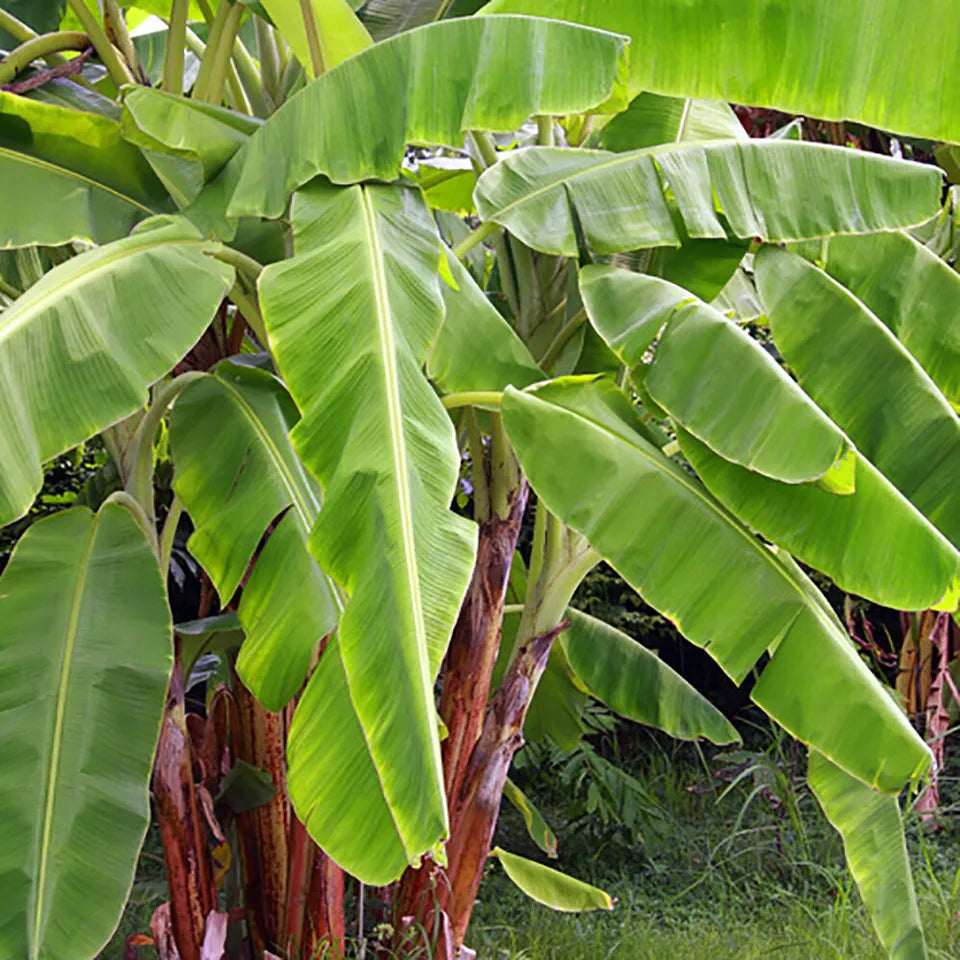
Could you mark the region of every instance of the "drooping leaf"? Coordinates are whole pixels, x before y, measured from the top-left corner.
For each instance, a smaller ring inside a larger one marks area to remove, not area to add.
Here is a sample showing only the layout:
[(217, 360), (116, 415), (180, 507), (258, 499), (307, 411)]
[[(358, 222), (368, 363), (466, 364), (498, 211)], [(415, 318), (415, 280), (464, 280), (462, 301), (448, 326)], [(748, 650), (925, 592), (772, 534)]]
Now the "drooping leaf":
[(960, 487), (955, 480), (960, 476), (960, 421), (945, 397), (893, 333), (853, 295), (822, 271), (793, 253), (772, 247), (761, 249), (756, 258), (756, 282), (769, 314), (771, 330), (778, 349), (803, 387), (829, 416), (843, 429), (860, 450), (900, 491), (956, 545), (960, 545)]
[(565, 912), (578, 912), (597, 909), (612, 910), (615, 902), (606, 892), (544, 865), (508, 852), (495, 846), (489, 854), (499, 860), (507, 875), (526, 895), (552, 909)]
[(35, 522), (19, 542), (0, 582), (0, 800), (5, 815), (0, 836), (0, 875), (4, 883), (0, 916), (0, 953), (9, 958), (83, 960), (98, 954), (118, 922), (133, 880), (137, 855), (150, 820), (148, 787), (172, 655), (170, 617), (156, 560), (138, 524), (122, 506), (107, 504), (96, 515), (81, 507)]
[(126, 236), (137, 222), (168, 207), (169, 197), (138, 150), (121, 139), (120, 124), (111, 118), (34, 100), (0, 91), (0, 181), (8, 185), (0, 212), (0, 247), (36, 244), (59, 245), (79, 238), (104, 243)]
[(925, 960), (928, 956), (905, 843), (899, 806), (896, 798), (883, 795), (851, 777), (816, 751), (810, 750), (808, 781), (827, 817), (841, 835), (848, 865), (882, 943), (892, 960)]
[(870, 309), (873, 314), (891, 329), (956, 409), (960, 409), (960, 326), (956, 318), (956, 305), (960, 296), (960, 277), (946, 263), (907, 234), (896, 232), (875, 234), (858, 238), (836, 238), (830, 241), (826, 251), (825, 270)]
[(650, 651), (616, 628), (582, 612), (568, 609), (569, 627), (560, 637), (571, 667), (593, 695), (621, 716), (663, 730), (674, 738), (691, 740), (703, 737), (717, 744), (740, 742), (740, 736), (727, 718), (682, 677)]
[(151, 88), (138, 86), (125, 93), (122, 129), (125, 140), (140, 147), (155, 171), (180, 206), (185, 206), (195, 199), (205, 184), (214, 178), (260, 124), (258, 120), (227, 109)]
[(179, 221), (146, 226), (130, 237), (84, 253), (51, 270), (0, 315), (0, 424), (0, 526), (25, 513), (42, 483), (41, 463), (72, 447), (137, 409), (147, 400), (147, 387), (167, 372), (201, 335), (233, 281), (233, 269), (206, 254), (217, 246), (201, 239), (189, 225)]
[(696, 100), (680, 97), (670, 97), (644, 92), (633, 99), (627, 109), (610, 120), (589, 143), (594, 146), (617, 153), (669, 143), (726, 139), (747, 139), (747, 134), (728, 103), (715, 100)]
[(689, 96), (776, 108), (786, 112), (832, 120), (853, 120), (899, 133), (960, 142), (960, 120), (946, 91), (958, 87), (960, 71), (953, 52), (960, 46), (960, 30), (951, 0), (931, 0), (920, 19), (907, 0), (865, 0), (855, 3), (820, 0), (785, 4), (775, 0), (691, 0), (682, 4), (670, 0), (493, 0), (483, 12), (541, 15), (580, 22), (631, 36), (631, 89), (676, 96)]
[[(348, 58), (372, 45), (371, 37), (346, 0), (309, 0), (324, 71), (329, 70)], [(270, 19), (283, 36), (310, 78), (316, 77), (301, 0), (260, 0)]]
[[(443, 319), (438, 270), (441, 242), (417, 193), (397, 187), (335, 187), (319, 182), (295, 195), (293, 215), (296, 257), (266, 269), (259, 280), (261, 304), (273, 353), (303, 417), (292, 432), (293, 447), (324, 488), (324, 505), (310, 537), (310, 549), (322, 567), (350, 596), (340, 619), (338, 649), (353, 704), (374, 765), (373, 776), (392, 823), (392, 843), (399, 839), (411, 863), (445, 835), (447, 824), (432, 687), (472, 570), (476, 527), (448, 511), (459, 471), (459, 455), (451, 421), (420, 370)], [(359, 876), (382, 875), (386, 865), (364, 831), (353, 830), (355, 866), (338, 860)], [(291, 761), (290, 790), (302, 819), (324, 848), (333, 850), (317, 823), (330, 815), (305, 805), (299, 778), (304, 768)]]
[(539, 848), (551, 858), (557, 858), (557, 837), (537, 809), (528, 798), (508, 777), (504, 785), (503, 795), (515, 808), (520, 814), (523, 819), (530, 837)]
[(861, 454), (855, 454), (855, 492), (841, 497), (810, 484), (792, 485), (780, 483), (724, 460), (683, 430), (678, 435), (682, 451), (710, 491), (731, 511), (770, 540), (781, 545), (804, 562), (829, 575), (840, 588), (899, 610), (954, 609), (960, 596), (960, 555), (944, 536)]
[(482, 174), (474, 197), (480, 217), (500, 223), (526, 243), (542, 252), (577, 256), (576, 222), (593, 249), (601, 254), (680, 242), (664, 191), (669, 187), (690, 238), (758, 237), (769, 241), (784, 241), (912, 226), (928, 220), (938, 212), (941, 176), (935, 168), (830, 145), (784, 140), (727, 141), (662, 146), (615, 155), (599, 151), (537, 147), (514, 151)]
[(406, 142), (462, 146), (465, 130), (512, 131), (531, 115), (576, 112), (596, 107), (613, 94), (625, 68), (625, 40), (617, 36), (580, 27), (529, 18), (507, 17), (442, 21), (405, 33), (372, 47), (309, 84), (272, 116), (231, 163), (228, 173), (238, 181), (229, 210), (230, 215), (257, 214), (274, 217), (283, 213), (290, 192), (320, 173), (340, 184), (370, 179), (391, 180), (397, 176)]
[(792, 484), (819, 478), (829, 473), (838, 488), (852, 490), (852, 456), (844, 435), (789, 377), (762, 346), (726, 318), (679, 287), (657, 278), (604, 266), (589, 266), (581, 271), (580, 290), (592, 324), (619, 357), (631, 369), (640, 368), (652, 337), (660, 333), (655, 358), (646, 370), (644, 386), (655, 401), (687, 429), (723, 457), (763, 474)]
[[(608, 381), (585, 378), (566, 378), (522, 392), (508, 387), (501, 407), (505, 426), (530, 483), (553, 514), (582, 535), (653, 606), (672, 620), (687, 638), (704, 648), (736, 683), (741, 681), (767, 651), (774, 650), (752, 691), (753, 700), (796, 737), (815, 746), (855, 776), (888, 792), (895, 792), (930, 763), (928, 750), (856, 654), (847, 635), (823, 598), (790, 560), (766, 546), (724, 509), (693, 478), (647, 442), (636, 428), (636, 414), (621, 393)], [(796, 683), (797, 676), (816, 677), (810, 686)], [(574, 463), (564, 452), (573, 449), (579, 452)]]
[(321, 639), (336, 626), (338, 610), (333, 590), (307, 549), (307, 537), (319, 513), (320, 490), (294, 454), (287, 434), (300, 417), (281, 383), (267, 372), (223, 361), (214, 374), (190, 384), (174, 405), (170, 427), (170, 445), (176, 469), (174, 487), (195, 525), (187, 547), (205, 569), (226, 606), (255, 559), (240, 600), (237, 617), (246, 635), (237, 662), (237, 673), (266, 709), (281, 710), (301, 688)]
[(426, 368), (429, 377), (443, 393), (478, 391), (500, 391), (508, 384), (523, 387), (545, 378), (525, 345), (489, 301), (457, 258), (446, 250), (445, 255), (456, 289), (445, 283), (440, 287), (446, 313), (439, 333), (427, 357)]

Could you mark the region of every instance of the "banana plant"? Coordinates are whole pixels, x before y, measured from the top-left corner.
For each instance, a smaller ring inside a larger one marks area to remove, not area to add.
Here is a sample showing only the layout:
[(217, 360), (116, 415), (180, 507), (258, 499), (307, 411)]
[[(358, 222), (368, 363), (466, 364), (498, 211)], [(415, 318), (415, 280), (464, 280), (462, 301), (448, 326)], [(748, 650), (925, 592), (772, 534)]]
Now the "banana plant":
[[(810, 784), (839, 832), (882, 944), (897, 958), (926, 956), (896, 799), (930, 768), (930, 751), (863, 660), (808, 570), (873, 601), (907, 610), (955, 610), (960, 599), (956, 273), (921, 241), (940, 212), (942, 176), (934, 166), (789, 138), (747, 140), (727, 101), (860, 121), (950, 141), (960, 134), (925, 65), (929, 38), (904, 38), (894, 2), (810, 4), (777, 18), (772, 3), (699, 0), (662, 17), (661, 5), (497, 0), (477, 15), (451, 17), (449, 2), (181, 1), (25, 3), (0, 5), (0, 168), (13, 188), (0, 214), (0, 526), (28, 514), (49, 459), (91, 440), (107, 450), (115, 489), (27, 528), (0, 580), (0, 780), (8, 827), (0, 832), (3, 955), (85, 960), (109, 939), (123, 907), (154, 798), (171, 898), (156, 911), (149, 936), (162, 958), (346, 955), (350, 941), (344, 883), (374, 884), (389, 907), (396, 953), (463, 958), (472, 906), (489, 857), (532, 897), (559, 910), (612, 908), (605, 892), (493, 845), (501, 796), (519, 806), (537, 843), (556, 855), (556, 838), (507, 774), (525, 735), (575, 744), (589, 699), (681, 739), (738, 740), (736, 729), (708, 700), (634, 639), (570, 606), (579, 583), (602, 559), (706, 653), (774, 719), (811, 749)], [(199, 570), (198, 597), (174, 590), (182, 557)], [(533, 523), (532, 546), (517, 550), (523, 523)], [(870, 22), (870, 57), (853, 41)]]

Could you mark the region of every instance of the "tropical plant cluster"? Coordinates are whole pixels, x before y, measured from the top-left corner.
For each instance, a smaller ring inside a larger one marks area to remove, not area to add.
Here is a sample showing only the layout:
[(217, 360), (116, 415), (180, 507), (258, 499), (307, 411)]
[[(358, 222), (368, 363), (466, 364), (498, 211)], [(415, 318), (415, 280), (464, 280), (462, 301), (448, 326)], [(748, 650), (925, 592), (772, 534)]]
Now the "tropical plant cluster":
[[(0, 12), (0, 177), (9, 185), (0, 216), (0, 523), (22, 529), (0, 581), (0, 954), (66, 960), (94, 957), (116, 928), (153, 809), (170, 893), (139, 940), (165, 959), (344, 956), (348, 918), (374, 886), (393, 955), (467, 958), (472, 907), (491, 858), (529, 896), (559, 911), (613, 908), (602, 889), (492, 844), (502, 796), (520, 810), (530, 834), (549, 855), (551, 830), (508, 773), (524, 739), (575, 747), (596, 704), (684, 741), (739, 742), (728, 717), (654, 652), (572, 602), (585, 577), (602, 562), (712, 660), (772, 721), (808, 748), (807, 781), (834, 827), (883, 947), (900, 959), (927, 956), (897, 798), (929, 775), (935, 755), (870, 667), (807, 570), (870, 602), (915, 613), (928, 646), (940, 644), (939, 690), (948, 685), (944, 640), (960, 596), (960, 344), (953, 191), (939, 166), (846, 145), (802, 139), (795, 123), (751, 139), (730, 102), (926, 139), (949, 174), (960, 118), (952, 102), (960, 26), (947, 0), (929, 4), (937, 32), (909, 33), (896, 0), (493, 1), (477, 11), (441, 0), (64, 0), (4, 0)], [(37, 511), (45, 464), (83, 445), (101, 459), (77, 505)], [(580, 752), (615, 809), (633, 788), (588, 752)]]

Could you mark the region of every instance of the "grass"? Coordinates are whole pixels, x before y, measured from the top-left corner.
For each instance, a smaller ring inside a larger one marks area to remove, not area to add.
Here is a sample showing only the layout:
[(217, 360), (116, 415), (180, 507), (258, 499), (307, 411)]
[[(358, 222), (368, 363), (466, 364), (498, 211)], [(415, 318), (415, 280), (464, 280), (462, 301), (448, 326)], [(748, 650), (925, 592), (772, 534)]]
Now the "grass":
[[(802, 759), (790, 741), (757, 732), (749, 749), (701, 754), (695, 746), (675, 744), (639, 731), (622, 728), (619, 737), (609, 732), (595, 739), (598, 757), (619, 761), (633, 781), (604, 783), (604, 764), (586, 764), (531, 746), (514, 778), (558, 834), (560, 858), (549, 862), (528, 837), (521, 817), (505, 803), (495, 843), (509, 850), (544, 862), (605, 889), (618, 900), (613, 912), (558, 914), (526, 898), (492, 862), (482, 885), (467, 940), (483, 960), (663, 960), (751, 960), (758, 957), (779, 960), (868, 960), (885, 957), (843, 861), (840, 842), (802, 781)], [(951, 802), (960, 797), (956, 780), (943, 778), (943, 829), (934, 834), (922, 832), (915, 817), (909, 820), (908, 839), (931, 958), (938, 960), (960, 956), (960, 867), (960, 827)], [(137, 882), (118, 934), (101, 956), (105, 960), (122, 960), (123, 935), (148, 931), (151, 912), (163, 897), (162, 872), (157, 861), (156, 837), (149, 835)], [(144, 960), (153, 950), (141, 949)]]
[[(483, 958), (641, 959), (669, 957), (710, 960), (765, 958), (881, 958), (885, 956), (843, 860), (841, 843), (802, 781), (791, 742), (757, 736), (753, 752), (745, 749), (709, 763), (729, 780), (739, 778), (725, 795), (706, 774), (703, 760), (690, 745), (667, 746), (653, 737), (627, 766), (645, 792), (636, 802), (643, 811), (640, 842), (609, 813), (605, 827), (583, 814), (590, 783), (565, 781), (562, 768), (546, 776), (542, 757), (520, 782), (558, 834), (561, 855), (551, 865), (604, 888), (619, 901), (611, 913), (560, 915), (528, 900), (496, 867), (484, 881), (467, 940)], [(922, 833), (915, 817), (909, 820), (908, 841), (931, 958), (954, 958), (960, 951), (960, 871), (960, 834), (949, 801), (957, 785), (944, 777), (943, 829), (935, 834)], [(505, 807), (496, 841), (509, 850), (548, 862), (528, 838), (519, 816)]]

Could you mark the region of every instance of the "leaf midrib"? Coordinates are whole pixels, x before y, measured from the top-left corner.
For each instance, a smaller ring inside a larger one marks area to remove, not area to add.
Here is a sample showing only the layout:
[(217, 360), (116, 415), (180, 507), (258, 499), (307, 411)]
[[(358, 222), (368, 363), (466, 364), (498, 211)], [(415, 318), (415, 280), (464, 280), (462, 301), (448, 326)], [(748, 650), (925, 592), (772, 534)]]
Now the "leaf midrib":
[(41, 824), (34, 920), (33, 939), (30, 949), (31, 960), (36, 960), (39, 954), (45, 900), (47, 867), (57, 785), (56, 775), (58, 770), (67, 694), (76, 637), (92, 549), (100, 518), (94, 518), (82, 553), (68, 621), (59, 676), (53, 735), (47, 775), (47, 785), (44, 812)]

